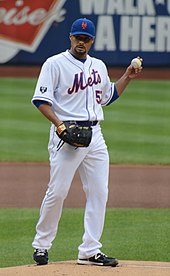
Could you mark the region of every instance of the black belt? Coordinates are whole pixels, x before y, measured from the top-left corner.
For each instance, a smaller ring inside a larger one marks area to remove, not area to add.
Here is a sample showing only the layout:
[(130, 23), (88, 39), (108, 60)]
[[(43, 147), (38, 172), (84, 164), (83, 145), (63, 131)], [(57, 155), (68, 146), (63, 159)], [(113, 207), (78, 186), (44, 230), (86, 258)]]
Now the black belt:
[(97, 120), (95, 121), (76, 121), (77, 124), (81, 126), (96, 126), (98, 122)]

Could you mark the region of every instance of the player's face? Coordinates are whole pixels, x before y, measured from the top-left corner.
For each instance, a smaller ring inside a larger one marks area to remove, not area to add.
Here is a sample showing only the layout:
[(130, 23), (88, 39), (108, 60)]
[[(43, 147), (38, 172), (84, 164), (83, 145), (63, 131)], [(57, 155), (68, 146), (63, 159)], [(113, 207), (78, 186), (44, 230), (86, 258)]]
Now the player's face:
[(76, 35), (74, 36), (70, 36), (71, 44), (71, 50), (72, 54), (79, 58), (86, 58), (86, 56), (91, 47), (92, 43), (93, 43), (94, 39), (86, 35)]

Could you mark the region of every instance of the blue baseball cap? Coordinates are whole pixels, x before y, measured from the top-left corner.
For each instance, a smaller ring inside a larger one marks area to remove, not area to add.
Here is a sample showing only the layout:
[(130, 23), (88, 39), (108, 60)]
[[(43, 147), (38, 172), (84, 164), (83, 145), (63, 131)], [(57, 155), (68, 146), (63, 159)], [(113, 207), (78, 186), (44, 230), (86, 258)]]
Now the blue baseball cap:
[(81, 34), (84, 35), (91, 36), (89, 37), (94, 38), (95, 36), (95, 27), (93, 22), (92, 21), (85, 18), (80, 18), (73, 22), (72, 26), (71, 27), (71, 32), (70, 34), (74, 36), (75, 35)]

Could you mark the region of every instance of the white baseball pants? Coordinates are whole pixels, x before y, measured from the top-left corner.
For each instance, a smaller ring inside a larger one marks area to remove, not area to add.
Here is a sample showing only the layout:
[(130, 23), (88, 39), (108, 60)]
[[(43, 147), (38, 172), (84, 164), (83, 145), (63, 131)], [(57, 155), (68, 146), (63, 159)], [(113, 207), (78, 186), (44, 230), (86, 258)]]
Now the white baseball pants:
[(108, 184), (109, 164), (109, 160), (107, 148), (101, 132), (100, 126), (99, 124), (93, 127), (93, 137), (90, 146), (86, 148), (78, 148), (76, 149), (66, 143), (57, 152), (57, 147), (59, 140), (58, 136), (56, 135), (54, 126), (51, 127), (49, 144), (50, 162), (50, 179), (47, 191), (41, 206), (39, 219), (36, 228), (36, 234), (32, 246), (35, 248), (45, 249), (49, 250), (56, 235), (59, 221), (61, 216), (64, 200), (68, 193), (72, 180), (77, 169), (78, 169), (86, 197), (86, 202), (84, 220), (84, 230), (83, 241), (79, 248), (78, 258), (85, 258), (90, 257), (100, 252), (101, 245), (100, 240), (103, 230), (106, 206), (108, 194)]

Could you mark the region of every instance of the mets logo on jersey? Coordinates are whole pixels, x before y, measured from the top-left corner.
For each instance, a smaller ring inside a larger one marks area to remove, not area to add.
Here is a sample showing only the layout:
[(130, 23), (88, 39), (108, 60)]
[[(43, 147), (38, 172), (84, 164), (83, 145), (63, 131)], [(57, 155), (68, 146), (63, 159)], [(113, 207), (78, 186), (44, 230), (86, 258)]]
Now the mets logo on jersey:
[(101, 79), (100, 75), (97, 70), (92, 69), (91, 76), (88, 77), (85, 82), (85, 77), (83, 72), (78, 73), (74, 75), (74, 79), (73, 82), (72, 87), (67, 90), (68, 94), (76, 93), (80, 90), (83, 90), (87, 88), (88, 87), (92, 87), (94, 85), (98, 85), (96, 84), (101, 83)]
[(0, 2), (0, 52), (3, 53), (0, 57), (0, 63), (6, 62), (16, 55), (20, 50), (25, 50), (30, 52), (34, 52), (49, 29), (53, 21), (60, 22), (64, 21), (65, 9), (64, 11), (63, 6), (67, 0), (47, 0), (43, 1), (39, 0), (32, 1), (28, 0), (12, 0), (8, 1), (2, 0)]

